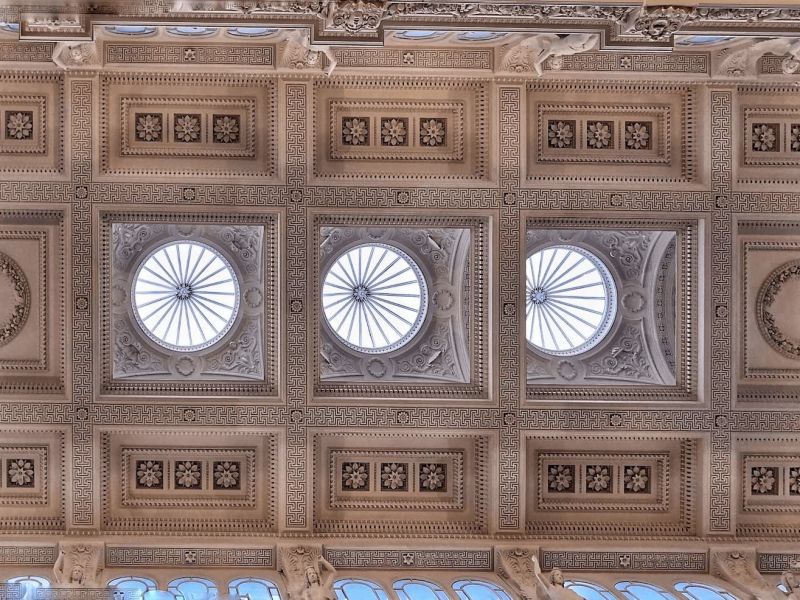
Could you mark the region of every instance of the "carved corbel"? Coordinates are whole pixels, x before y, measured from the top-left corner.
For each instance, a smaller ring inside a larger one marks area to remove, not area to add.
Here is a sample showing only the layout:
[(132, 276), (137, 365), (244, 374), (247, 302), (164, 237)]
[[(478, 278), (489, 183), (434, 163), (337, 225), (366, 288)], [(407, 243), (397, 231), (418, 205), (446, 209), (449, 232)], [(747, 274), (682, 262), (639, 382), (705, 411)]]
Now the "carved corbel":
[(333, 582), (335, 578), (336, 569), (323, 557), (322, 545), (298, 545), (278, 547), (278, 570), (284, 578), (288, 595), (288, 600), (336, 600), (333, 590)]
[(711, 552), (711, 574), (716, 576), (740, 589), (750, 595), (749, 598), (757, 600), (786, 600), (786, 596), (765, 580), (757, 570), (755, 552), (728, 551)]
[(554, 568), (547, 577), (542, 572), (538, 560), (536, 550), (519, 548), (497, 550), (497, 566), (498, 574), (505, 579), (516, 592), (522, 600), (580, 600), (580, 596), (574, 592), (564, 587), (564, 578), (560, 569)]
[(500, 71), (523, 73), (534, 71), (541, 78), (545, 64), (548, 60), (552, 69), (561, 69), (562, 57), (581, 53), (597, 48), (600, 38), (595, 34), (570, 34), (565, 36), (554, 34), (543, 34), (530, 35), (514, 46), (508, 45), (504, 46), (504, 54), (501, 62)]
[(800, 70), (800, 37), (781, 37), (779, 38), (763, 39), (753, 44), (749, 42), (744, 46), (740, 45), (723, 49), (720, 53), (721, 60), (716, 70), (717, 74), (726, 77), (758, 77), (760, 74), (758, 70), (760, 59), (766, 55), (770, 54), (781, 57), (785, 57), (781, 63), (781, 69), (784, 74), (789, 75), (797, 74)]
[(56, 587), (67, 588), (98, 588), (103, 587), (102, 579), (104, 547), (103, 543), (67, 543), (61, 542), (59, 546), (59, 553), (53, 568), (53, 575)]

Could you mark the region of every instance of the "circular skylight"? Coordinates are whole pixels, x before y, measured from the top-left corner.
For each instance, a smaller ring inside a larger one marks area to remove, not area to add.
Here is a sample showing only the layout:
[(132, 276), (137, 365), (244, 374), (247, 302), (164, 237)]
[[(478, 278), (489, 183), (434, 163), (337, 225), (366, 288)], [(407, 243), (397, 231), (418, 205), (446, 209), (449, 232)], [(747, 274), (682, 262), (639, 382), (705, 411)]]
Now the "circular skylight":
[(346, 345), (356, 350), (367, 353), (383, 353), (395, 350), (407, 344), (418, 332), (425, 318), (427, 307), (427, 288), (424, 277), (419, 267), (408, 255), (398, 248), (383, 244), (364, 244), (353, 248), (339, 256), (325, 274), (322, 287), (322, 305), (325, 318), (333, 333)]
[(616, 288), (611, 275), (604, 263), (594, 254), (577, 246), (565, 245), (554, 245), (535, 252), (528, 257), (526, 264), (526, 335), (529, 342), (538, 349), (551, 355), (566, 356), (580, 354), (597, 345), (608, 333), (614, 321), (616, 310)]
[(168, 349), (185, 352), (200, 350), (216, 343), (229, 331), (237, 316), (239, 305), (239, 286), (237, 278), (229, 262), (214, 248), (200, 242), (171, 242), (154, 250), (141, 262), (134, 276), (132, 293), (134, 316), (147, 336), (158, 344)]

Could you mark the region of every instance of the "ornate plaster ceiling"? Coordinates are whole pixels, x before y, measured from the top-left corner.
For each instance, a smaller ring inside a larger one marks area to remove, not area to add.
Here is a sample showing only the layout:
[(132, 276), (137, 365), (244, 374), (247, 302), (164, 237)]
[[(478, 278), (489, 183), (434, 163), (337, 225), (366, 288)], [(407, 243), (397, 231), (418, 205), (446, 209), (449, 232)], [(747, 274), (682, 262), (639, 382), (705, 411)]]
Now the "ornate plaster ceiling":
[[(713, 549), (739, 548), (755, 574), (780, 572), (790, 563), (800, 524), (797, 310), (800, 184), (800, 13), (794, 8), (689, 8), (365, 2), (259, 3), (154, 1), (93, 7), (0, 7), (0, 525), (0, 564), (53, 565), (55, 542), (74, 534), (102, 546), (107, 569), (198, 566), (276, 568), (280, 551), (301, 539), (338, 568), (444, 567), (490, 572), (512, 545), (523, 545), (548, 568), (723, 573), (740, 568)], [(164, 244), (185, 239), (213, 246), (237, 278), (238, 309), (219, 341), (196, 351), (168, 349), (143, 331), (130, 302), (141, 261)], [(322, 282), (334, 261), (362, 242), (394, 246), (418, 266), (429, 302), (412, 340), (383, 352), (361, 352), (325, 323)], [(530, 254), (552, 245), (574, 245), (602, 260), (618, 292), (608, 335), (579, 356), (555, 355), (527, 343), (525, 262)]]

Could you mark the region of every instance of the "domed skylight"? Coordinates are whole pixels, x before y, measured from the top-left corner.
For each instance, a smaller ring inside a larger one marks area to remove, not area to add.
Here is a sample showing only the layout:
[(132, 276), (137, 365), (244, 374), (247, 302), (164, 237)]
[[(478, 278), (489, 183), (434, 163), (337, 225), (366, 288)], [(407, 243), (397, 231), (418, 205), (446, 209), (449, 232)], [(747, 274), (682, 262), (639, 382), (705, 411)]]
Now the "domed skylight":
[(529, 342), (538, 349), (548, 354), (564, 356), (580, 354), (597, 345), (608, 333), (613, 323), (616, 311), (616, 289), (612, 277), (604, 263), (595, 255), (580, 247), (568, 245), (557, 245), (545, 248), (530, 255), (526, 263), (526, 335)]
[(206, 348), (220, 340), (229, 330), (235, 321), (239, 306), (239, 287), (237, 278), (229, 262), (214, 248), (198, 242), (171, 242), (156, 249), (141, 262), (134, 277), (132, 294), (134, 313), (137, 321), (147, 336), (165, 348), (186, 352)]
[(324, 276), (322, 288), (322, 305), (325, 318), (333, 333), (346, 345), (358, 351), (369, 353), (383, 353), (398, 349), (409, 342), (419, 330), (425, 318), (428, 296), (424, 277), (418, 265), (399, 248), (383, 244), (363, 244), (349, 250), (337, 258)]

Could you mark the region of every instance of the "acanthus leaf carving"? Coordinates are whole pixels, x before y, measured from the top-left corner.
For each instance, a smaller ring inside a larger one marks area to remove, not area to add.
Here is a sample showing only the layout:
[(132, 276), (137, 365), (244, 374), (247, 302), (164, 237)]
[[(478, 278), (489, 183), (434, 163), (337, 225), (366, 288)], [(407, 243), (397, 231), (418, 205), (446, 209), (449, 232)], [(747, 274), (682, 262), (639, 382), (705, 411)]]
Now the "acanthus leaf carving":
[(696, 10), (686, 7), (662, 6), (644, 7), (630, 12), (624, 23), (624, 32), (638, 34), (652, 41), (657, 41), (667, 40), (682, 28), (684, 24), (697, 18)]
[(227, 342), (219, 352), (211, 357), (208, 362), (209, 368), (208, 373), (221, 373), (245, 376), (250, 378), (263, 376), (263, 366), (258, 321), (252, 321), (237, 338)]
[(387, 0), (332, 0), (327, 9), (326, 30), (341, 31), (351, 34), (373, 33), (377, 31), (383, 19), (387, 16), (389, 3)]
[(636, 278), (641, 274), (646, 256), (652, 240), (652, 234), (648, 232), (638, 231), (615, 232), (597, 231), (593, 234), (598, 238), (610, 257), (616, 261), (626, 278)]
[(430, 336), (422, 343), (417, 346), (415, 351), (411, 356), (399, 361), (399, 374), (411, 374), (433, 376), (440, 378), (452, 378), (457, 377), (456, 362), (453, 352), (449, 330), (446, 326), (442, 325), (435, 328)]
[(114, 325), (114, 356), (113, 360), (114, 368), (114, 375), (122, 377), (143, 374), (151, 374), (166, 371), (162, 360), (144, 347), (142, 343), (128, 330), (124, 322), (120, 321)]

